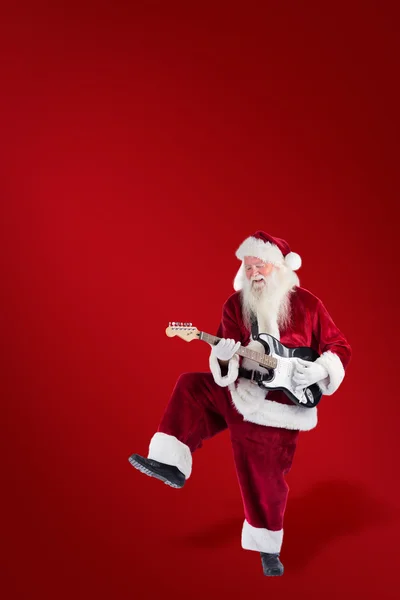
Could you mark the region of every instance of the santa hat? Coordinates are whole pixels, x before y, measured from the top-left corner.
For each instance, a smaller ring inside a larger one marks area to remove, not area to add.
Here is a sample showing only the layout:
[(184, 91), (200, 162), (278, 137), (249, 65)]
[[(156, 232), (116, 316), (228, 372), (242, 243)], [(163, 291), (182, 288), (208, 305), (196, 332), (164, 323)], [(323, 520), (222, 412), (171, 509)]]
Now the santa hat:
[(244, 269), (243, 260), (245, 256), (251, 256), (256, 257), (265, 262), (271, 263), (275, 265), (285, 265), (292, 270), (295, 271), (299, 269), (302, 263), (300, 255), (291, 251), (287, 242), (282, 239), (274, 237), (262, 231), (257, 231), (254, 235), (248, 238), (241, 244), (236, 252), (236, 257), (242, 261), (242, 264), (234, 280), (234, 289), (237, 291), (242, 288), (242, 282), (244, 275)]

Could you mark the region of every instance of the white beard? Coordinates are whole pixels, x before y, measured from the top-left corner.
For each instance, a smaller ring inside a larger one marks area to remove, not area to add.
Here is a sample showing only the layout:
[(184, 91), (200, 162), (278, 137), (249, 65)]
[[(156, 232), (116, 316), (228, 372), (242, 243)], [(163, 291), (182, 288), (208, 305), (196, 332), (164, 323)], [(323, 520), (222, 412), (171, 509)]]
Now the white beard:
[(280, 335), (280, 331), (290, 324), (291, 317), (290, 294), (294, 291), (294, 287), (299, 285), (299, 280), (296, 274), (285, 266), (278, 268), (274, 267), (273, 271), (265, 279), (265, 284), (259, 289), (253, 287), (251, 282), (246, 278), (243, 282), (243, 287), (241, 291), (241, 300), (244, 324), (251, 331), (251, 319), (254, 314), (257, 318), (259, 333), (268, 333), (279, 339)]

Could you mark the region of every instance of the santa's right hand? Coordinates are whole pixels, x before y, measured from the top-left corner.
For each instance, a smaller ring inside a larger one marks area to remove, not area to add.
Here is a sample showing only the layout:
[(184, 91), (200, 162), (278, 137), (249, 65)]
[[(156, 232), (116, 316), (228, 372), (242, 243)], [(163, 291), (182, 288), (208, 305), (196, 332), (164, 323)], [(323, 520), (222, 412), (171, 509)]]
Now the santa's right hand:
[(228, 339), (222, 338), (216, 345), (212, 347), (212, 354), (219, 360), (224, 361), (228, 361), (232, 358), (239, 348), (241, 344), (232, 339)]

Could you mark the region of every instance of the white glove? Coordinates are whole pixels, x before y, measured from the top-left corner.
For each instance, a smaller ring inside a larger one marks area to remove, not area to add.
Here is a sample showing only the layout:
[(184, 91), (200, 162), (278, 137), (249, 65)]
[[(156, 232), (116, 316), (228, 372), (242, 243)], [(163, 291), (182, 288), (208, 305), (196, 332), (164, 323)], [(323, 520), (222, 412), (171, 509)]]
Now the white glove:
[(296, 394), (305, 388), (326, 378), (329, 376), (327, 369), (322, 365), (316, 362), (307, 361), (296, 357), (296, 360), (295, 368), (293, 374), (293, 382), (298, 385), (295, 389)]
[(212, 353), (218, 360), (225, 361), (229, 361), (237, 351), (242, 343), (238, 342), (236, 344), (234, 339), (226, 339), (222, 338), (217, 344), (212, 347)]

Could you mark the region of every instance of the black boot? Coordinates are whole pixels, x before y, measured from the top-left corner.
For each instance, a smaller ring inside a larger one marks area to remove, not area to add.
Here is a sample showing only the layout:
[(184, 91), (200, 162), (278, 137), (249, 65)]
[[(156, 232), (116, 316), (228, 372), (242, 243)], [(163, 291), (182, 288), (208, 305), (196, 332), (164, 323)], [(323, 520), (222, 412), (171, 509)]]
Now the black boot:
[(169, 465), (147, 458), (145, 458), (137, 454), (133, 454), (128, 459), (132, 466), (149, 476), (154, 477), (162, 481), (166, 484), (174, 488), (182, 488), (186, 480), (184, 475), (177, 467)]
[(283, 575), (284, 569), (283, 565), (279, 558), (279, 554), (275, 554), (263, 553), (261, 551), (261, 556), (262, 564), (264, 575), (269, 576), (279, 576)]

